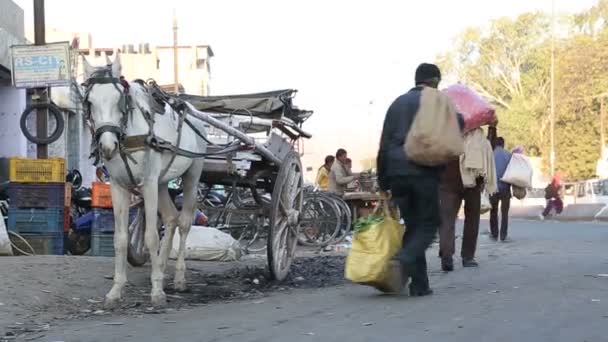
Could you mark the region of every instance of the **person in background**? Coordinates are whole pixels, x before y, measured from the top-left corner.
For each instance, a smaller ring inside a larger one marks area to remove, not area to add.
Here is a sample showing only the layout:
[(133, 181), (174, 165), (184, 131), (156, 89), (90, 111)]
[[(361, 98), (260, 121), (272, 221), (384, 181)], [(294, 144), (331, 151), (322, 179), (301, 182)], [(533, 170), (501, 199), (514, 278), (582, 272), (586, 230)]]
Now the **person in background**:
[(468, 132), (465, 136), (465, 152), (459, 159), (448, 163), (441, 177), (441, 182), (439, 188), (439, 194), (441, 206), (441, 223), (439, 231), (441, 267), (444, 272), (454, 271), (453, 257), (455, 253), (456, 229), (456, 222), (460, 208), (464, 201), (464, 225), (462, 239), (461, 255), (463, 267), (477, 267), (478, 263), (475, 259), (480, 222), (481, 196), (484, 189), (490, 194), (495, 193), (497, 189), (494, 157), (490, 142), (480, 128)]
[[(499, 180), (503, 177), (511, 158), (511, 153), (504, 149), (505, 143), (504, 138), (498, 137), (496, 140), (494, 152), (494, 156), (496, 168), (496, 173), (498, 185), (498, 192), (491, 196), (490, 200), (492, 207), (490, 214), (490, 228), (491, 238), (498, 241), (499, 235), (502, 242), (507, 241), (508, 227), (508, 219), (510, 207), (511, 191), (511, 186)], [(499, 207), (500, 205), (501, 217), (500, 232), (498, 225), (498, 213)]]
[(208, 224), (208, 218), (203, 212), (198, 209), (195, 209), (195, 216), (194, 214), (192, 225), (203, 226), (207, 226)]
[(336, 157), (329, 155), (325, 157), (325, 163), (319, 168), (316, 179), (316, 183), (317, 187), (324, 191), (329, 191), (329, 175), (330, 171)]
[(342, 195), (344, 194), (348, 184), (352, 182), (358, 178), (357, 176), (351, 173), (347, 167), (347, 151), (341, 148), (337, 151), (335, 160), (331, 168), (329, 179), (329, 191), (335, 193)]
[(560, 177), (557, 173), (553, 179), (551, 183), (545, 188), (545, 192), (546, 206), (540, 217), (542, 220), (548, 216), (551, 212), (551, 211), (555, 210), (556, 214), (560, 214), (563, 209), (563, 202), (560, 195), (561, 186)]
[(349, 157), (348, 159), (347, 157), (345, 165), (348, 175), (352, 175), (352, 161)]
[[(440, 173), (444, 167), (425, 167), (410, 161), (404, 150), (405, 141), (419, 108), (422, 91), (425, 87), (438, 88), (441, 78), (441, 72), (435, 64), (420, 64), (415, 73), (415, 87), (395, 100), (388, 109), (384, 122), (377, 159), (378, 181), (381, 191), (389, 192), (398, 207), (407, 228), (403, 238), (402, 248), (396, 256), (397, 262), (392, 264), (393, 285), (399, 281), (401, 287), (411, 278), (409, 289), (410, 296), (425, 296), (434, 293), (430, 287), (427, 271), (426, 251), (434, 239), (440, 222), (438, 189)], [(462, 116), (458, 115), (460, 129), (464, 127)]]
[(443, 271), (449, 272), (454, 270), (453, 256), (455, 253), (455, 225), (458, 214), (464, 200), (464, 224), (462, 240), (461, 254), (463, 267), (477, 267), (478, 264), (474, 258), (476, 250), (478, 230), (479, 230), (481, 201), (481, 193), (483, 185), (483, 179), (480, 178), (476, 179), (476, 186), (472, 188), (465, 188), (462, 181), (460, 166), (460, 161), (457, 160), (452, 162), (448, 163), (442, 175), (439, 193), (441, 201), (441, 226), (439, 230), (440, 244), (439, 255), (441, 259), (441, 266)]

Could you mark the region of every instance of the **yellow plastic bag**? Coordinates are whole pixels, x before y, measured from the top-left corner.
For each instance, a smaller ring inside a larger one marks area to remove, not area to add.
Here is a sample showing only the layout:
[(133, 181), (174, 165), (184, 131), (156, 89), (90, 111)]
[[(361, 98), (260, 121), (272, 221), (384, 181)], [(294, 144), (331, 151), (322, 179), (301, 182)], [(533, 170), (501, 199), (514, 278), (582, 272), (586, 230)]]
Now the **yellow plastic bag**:
[(379, 207), (375, 210), (375, 215), (382, 214), (382, 219), (378, 224), (373, 224), (364, 230), (355, 233), (353, 237), (352, 246), (346, 261), (345, 276), (347, 279), (359, 284), (372, 286), (382, 291), (388, 291), (390, 288), (391, 272), (389, 272), (389, 263), (401, 247), (403, 235), (405, 230), (403, 226), (399, 223), (398, 215), (390, 209), (389, 199), (380, 202)]

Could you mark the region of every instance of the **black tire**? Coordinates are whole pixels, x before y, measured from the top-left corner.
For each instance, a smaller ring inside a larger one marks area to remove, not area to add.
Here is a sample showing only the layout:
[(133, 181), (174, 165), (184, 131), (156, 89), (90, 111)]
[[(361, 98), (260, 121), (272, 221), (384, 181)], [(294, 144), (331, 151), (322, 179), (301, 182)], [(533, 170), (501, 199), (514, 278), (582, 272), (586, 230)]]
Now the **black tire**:
[(71, 228), (67, 236), (66, 243), (66, 248), (65, 248), (70, 255), (83, 255), (90, 249), (91, 241), (91, 236), (90, 232), (78, 232), (72, 229)]
[[(51, 144), (59, 139), (63, 133), (65, 123), (64, 121), (63, 114), (58, 106), (52, 103), (49, 104), (43, 103), (39, 104), (32, 104), (27, 107), (22, 114), (20, 121), (20, 126), (23, 133), (26, 138), (30, 141), (36, 144), (45, 145)], [(40, 138), (33, 135), (28, 131), (27, 126), (27, 119), (32, 112), (44, 109), (48, 109), (49, 113), (55, 118), (56, 122), (56, 126), (54, 131), (49, 137), (45, 138)]]

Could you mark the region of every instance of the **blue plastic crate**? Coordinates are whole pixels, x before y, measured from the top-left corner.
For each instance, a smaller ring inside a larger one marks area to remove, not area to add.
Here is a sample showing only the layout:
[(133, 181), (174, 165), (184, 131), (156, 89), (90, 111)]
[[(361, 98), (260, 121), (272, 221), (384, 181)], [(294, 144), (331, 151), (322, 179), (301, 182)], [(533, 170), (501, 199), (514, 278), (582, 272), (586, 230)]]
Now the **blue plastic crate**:
[(91, 236), (91, 243), (90, 256), (95, 256), (114, 257), (114, 244), (113, 239), (114, 235), (111, 231), (110, 233), (93, 233)]
[(10, 207), (8, 213), (8, 230), (20, 233), (51, 234), (59, 233), (63, 234), (64, 228), (64, 212), (63, 208), (35, 209), (36, 208), (26, 209), (22, 209)]
[[(18, 233), (22, 236), (33, 249), (36, 255), (64, 255), (64, 234), (62, 233), (46, 234)], [(16, 255), (21, 255), (22, 252), (31, 253), (31, 249), (24, 243), (24, 241), (16, 237), (11, 237), (12, 244), (18, 248), (13, 248)]]
[[(97, 208), (92, 208), (93, 214), (92, 233), (114, 233), (114, 216), (113, 209)], [(131, 209), (129, 212), (129, 223), (135, 219), (137, 213), (137, 209)]]
[(20, 208), (63, 208), (65, 203), (65, 183), (14, 183), (10, 182), (8, 189), (9, 197), (11, 201), (11, 207)]

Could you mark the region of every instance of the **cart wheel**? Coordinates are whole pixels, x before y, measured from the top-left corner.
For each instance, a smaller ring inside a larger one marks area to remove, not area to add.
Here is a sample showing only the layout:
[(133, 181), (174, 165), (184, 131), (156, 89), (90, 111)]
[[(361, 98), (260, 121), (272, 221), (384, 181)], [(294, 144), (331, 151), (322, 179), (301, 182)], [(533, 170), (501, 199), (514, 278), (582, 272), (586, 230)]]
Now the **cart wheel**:
[(128, 263), (134, 267), (142, 267), (149, 259), (149, 255), (145, 245), (145, 212), (142, 201), (142, 205), (137, 209), (137, 213), (134, 220), (129, 224), (128, 231), (128, 235), (129, 239), (127, 251), (127, 257)]
[(300, 216), (302, 209), (304, 192), (303, 191), (303, 175), (301, 162), (298, 154), (292, 151), (285, 158), (282, 164), (275, 182), (272, 197), (272, 208), (271, 212), (267, 251), (269, 267), (271, 276), (276, 280), (281, 281), (287, 277), (291, 264), (294, 258), (298, 240)]

